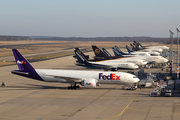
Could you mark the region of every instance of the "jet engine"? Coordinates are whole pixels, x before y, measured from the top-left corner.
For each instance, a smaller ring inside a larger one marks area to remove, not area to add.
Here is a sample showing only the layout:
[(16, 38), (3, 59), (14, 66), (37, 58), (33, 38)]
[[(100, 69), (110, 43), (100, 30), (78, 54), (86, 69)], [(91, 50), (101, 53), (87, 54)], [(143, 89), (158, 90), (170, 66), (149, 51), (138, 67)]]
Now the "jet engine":
[(117, 68), (113, 67), (115, 68), (110, 68), (111, 71), (117, 71)]
[(86, 79), (82, 81), (81, 84), (83, 86), (87, 88), (95, 88), (96, 86), (96, 80), (94, 79)]

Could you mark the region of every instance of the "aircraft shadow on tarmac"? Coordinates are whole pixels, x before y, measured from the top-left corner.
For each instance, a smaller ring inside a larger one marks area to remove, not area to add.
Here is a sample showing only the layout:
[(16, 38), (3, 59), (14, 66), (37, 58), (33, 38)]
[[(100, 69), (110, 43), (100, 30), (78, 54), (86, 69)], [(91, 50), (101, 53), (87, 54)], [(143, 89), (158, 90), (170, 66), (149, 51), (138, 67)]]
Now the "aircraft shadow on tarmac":
[[(61, 89), (68, 90), (67, 87), (67, 86), (62, 87), (58, 86), (52, 86), (42, 85), (28, 84), (23, 84), (19, 86), (8, 86), (7, 84), (6, 88), (2, 89), (4, 88), (0, 89), (3, 91), (14, 90), (27, 90), (42, 89)], [(91, 88), (86, 88), (82, 86), (79, 86), (81, 87), (75, 90), (83, 90), (87, 89), (88, 91), (88, 89), (103, 90), (123, 90), (120, 88), (116, 88), (117, 86), (112, 87), (108, 88), (109, 87), (105, 87), (101, 88), (103, 87)]]
[[(6, 87), (4, 90), (4, 91), (7, 90), (27, 90), (40, 89), (68, 89), (66, 87), (52, 86), (40, 85), (28, 84), (24, 84), (24, 87), (23, 85), (19, 86), (6, 86)], [(10, 88), (11, 88), (13, 89), (9, 89)], [(7, 88), (8, 88), (8, 89), (5, 89)]]

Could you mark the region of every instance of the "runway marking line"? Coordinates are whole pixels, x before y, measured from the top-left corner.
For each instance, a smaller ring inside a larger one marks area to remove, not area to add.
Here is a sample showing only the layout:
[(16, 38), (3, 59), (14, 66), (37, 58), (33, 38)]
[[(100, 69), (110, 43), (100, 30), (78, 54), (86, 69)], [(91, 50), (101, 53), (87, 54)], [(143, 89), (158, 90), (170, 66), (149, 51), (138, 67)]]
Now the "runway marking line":
[(128, 104), (119, 115), (113, 116), (108, 118), (113, 118), (121, 116), (123, 113), (129, 106), (134, 100), (136, 97), (136, 95)]
[[(113, 118), (121, 116), (123, 113), (129, 106), (134, 100), (136, 97), (136, 95), (128, 104), (122, 111), (121, 113), (115, 116), (110, 117), (102, 118), (102, 120), (111, 120)], [(92, 120), (97, 120), (95, 119), (89, 119)], [(115, 120), (114, 118), (113, 120)]]
[[(150, 111), (154, 113), (159, 113), (172, 114), (178, 114), (179, 116), (180, 113), (176, 113), (164, 112), (154, 111)], [(129, 107), (128, 108), (128, 109), (137, 111), (148, 112), (148, 111), (137, 109)]]

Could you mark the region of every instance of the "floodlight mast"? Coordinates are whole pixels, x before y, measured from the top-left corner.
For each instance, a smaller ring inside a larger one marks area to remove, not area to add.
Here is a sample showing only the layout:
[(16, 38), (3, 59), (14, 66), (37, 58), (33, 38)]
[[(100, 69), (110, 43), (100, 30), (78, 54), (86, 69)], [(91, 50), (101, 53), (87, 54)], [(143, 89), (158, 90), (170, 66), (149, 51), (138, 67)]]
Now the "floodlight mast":
[(175, 29), (177, 30), (177, 80), (179, 80), (179, 46), (178, 48), (179, 44), (179, 41), (178, 32), (180, 32), (179, 28)]
[(172, 43), (173, 45), (173, 36), (174, 32), (171, 30), (169, 30), (170, 34), (170, 55), (169, 59), (170, 65), (170, 75), (172, 78), (172, 74), (173, 64), (172, 52), (173, 48)]
[(171, 30), (169, 30), (171, 34), (173, 34), (175, 33)]

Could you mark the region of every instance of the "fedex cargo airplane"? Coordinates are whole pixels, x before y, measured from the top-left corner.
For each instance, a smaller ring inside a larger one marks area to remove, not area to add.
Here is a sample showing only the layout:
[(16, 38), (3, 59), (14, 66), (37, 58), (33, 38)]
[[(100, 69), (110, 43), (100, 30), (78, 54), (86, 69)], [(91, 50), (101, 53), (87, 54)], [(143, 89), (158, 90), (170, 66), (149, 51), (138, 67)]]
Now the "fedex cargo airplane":
[(135, 83), (139, 82), (139, 78), (138, 78), (134, 75), (127, 73), (122, 72), (118, 72), (98, 71), (94, 71), (74, 70), (70, 70), (44, 69), (34, 69), (28, 61), (20, 54), (18, 50), (14, 49), (12, 49), (15, 59), (16, 62), (19, 69), (11, 71), (12, 74), (14, 74), (29, 78), (46, 82), (55, 82), (68, 83), (71, 85), (67, 88), (70, 89), (74, 89), (79, 88), (79, 84), (87, 88), (94, 88), (99, 84), (114, 84), (131, 85), (131, 86)]

